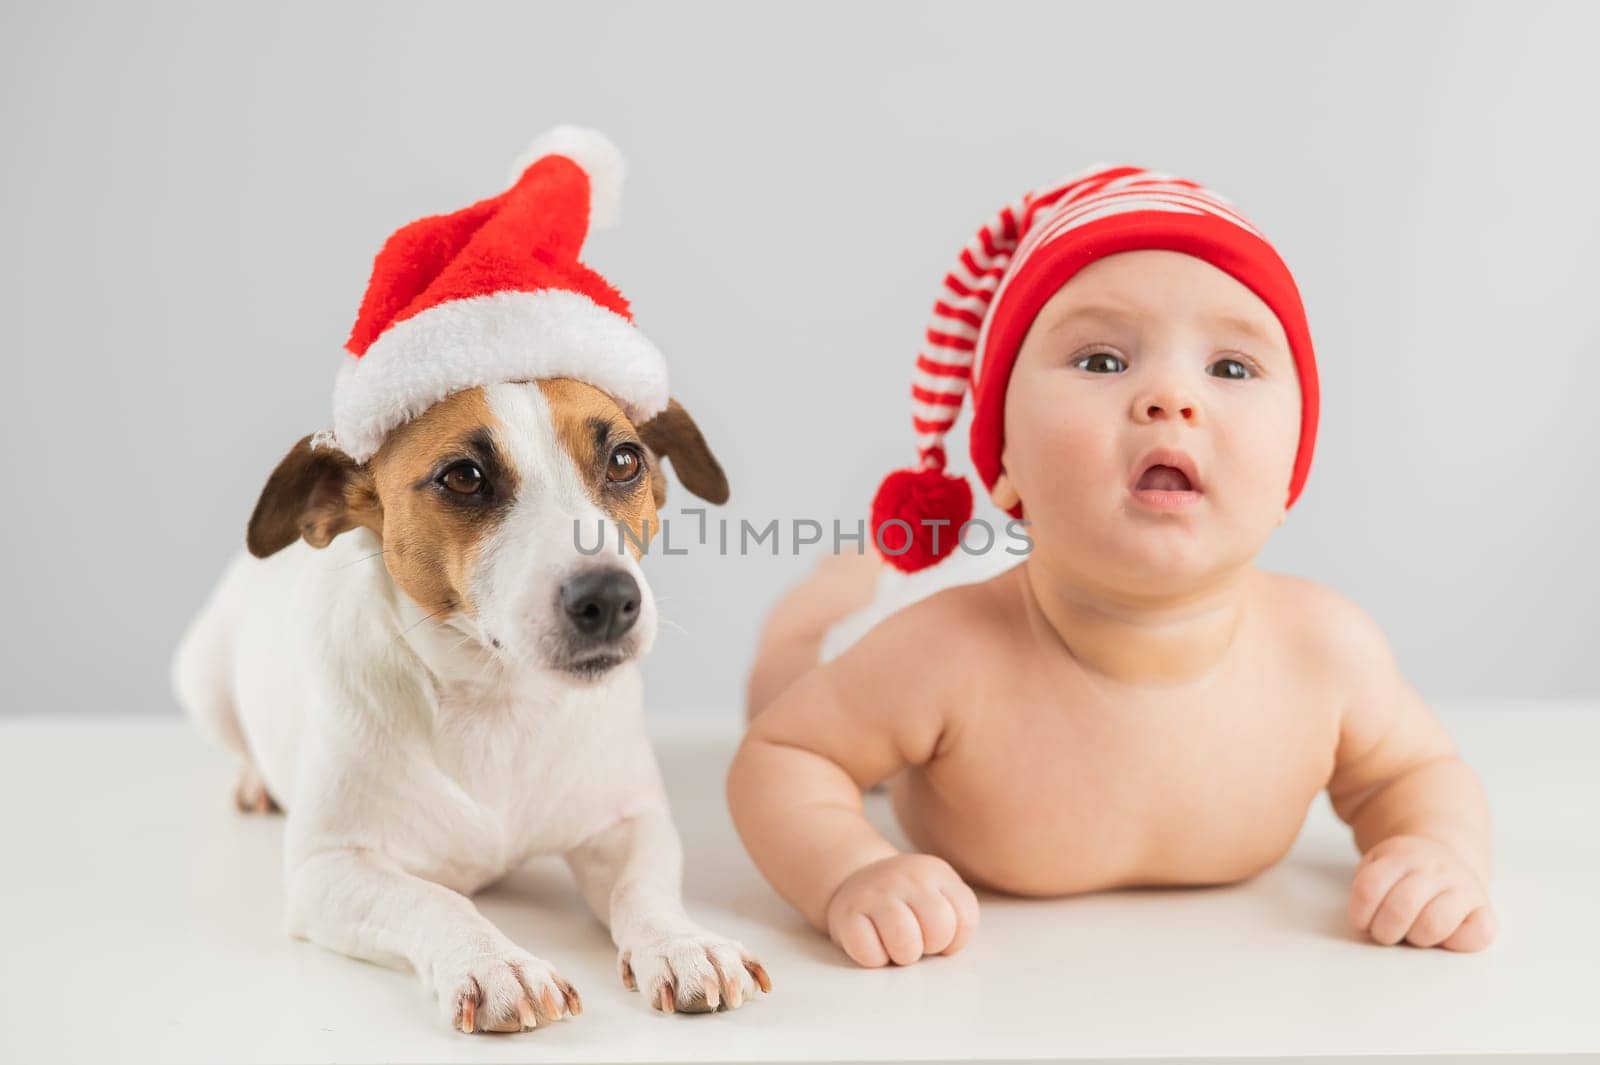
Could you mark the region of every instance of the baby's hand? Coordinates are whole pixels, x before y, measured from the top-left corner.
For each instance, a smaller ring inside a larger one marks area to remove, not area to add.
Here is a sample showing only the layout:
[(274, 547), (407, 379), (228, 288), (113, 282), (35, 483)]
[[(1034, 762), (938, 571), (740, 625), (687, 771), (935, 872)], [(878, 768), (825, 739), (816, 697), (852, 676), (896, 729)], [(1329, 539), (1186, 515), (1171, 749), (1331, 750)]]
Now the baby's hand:
[(855, 962), (866, 967), (880, 967), (891, 961), (906, 966), (926, 955), (955, 953), (973, 934), (979, 921), (976, 895), (945, 860), (927, 854), (899, 854), (867, 865), (849, 876), (834, 893), (826, 912), (829, 935)]
[(1363, 857), (1352, 883), (1348, 914), (1353, 925), (1381, 944), (1394, 945), (1403, 939), (1419, 947), (1441, 946), (1456, 951), (1479, 951), (1490, 944), (1498, 928), (1484, 886), (1472, 869), (1448, 845), (1420, 836), (1394, 836), (1372, 847)]

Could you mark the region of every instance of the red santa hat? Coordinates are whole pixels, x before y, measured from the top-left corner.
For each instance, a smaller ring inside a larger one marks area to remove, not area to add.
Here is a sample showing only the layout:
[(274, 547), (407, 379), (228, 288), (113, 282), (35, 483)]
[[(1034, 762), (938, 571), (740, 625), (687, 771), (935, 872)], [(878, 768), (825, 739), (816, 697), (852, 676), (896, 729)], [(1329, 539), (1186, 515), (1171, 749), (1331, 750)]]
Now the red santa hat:
[(659, 351), (634, 325), (627, 300), (599, 274), (577, 259), (592, 217), (597, 226), (616, 221), (620, 204), (622, 158), (613, 144), (595, 131), (564, 125), (540, 136), (518, 162), (510, 189), (458, 211), (416, 220), (393, 233), (379, 253), (336, 380), (333, 436), (339, 447), (360, 463), (374, 455), (388, 432), (451, 393), (484, 384), (557, 377), (583, 379), (613, 396), (637, 423), (665, 409), (668, 399), (666, 363)]
[[(917, 360), (911, 393), (919, 464), (888, 475), (874, 497), (871, 522), (875, 537), (887, 560), (908, 573), (936, 563), (955, 549), (960, 526), (971, 517), (972, 491), (963, 477), (946, 475), (945, 433), (955, 424), (970, 386), (974, 409), (969, 441), (972, 463), (986, 488), (992, 488), (1001, 473), (1005, 393), (1018, 349), (1039, 309), (1078, 271), (1102, 257), (1133, 250), (1173, 250), (1198, 257), (1237, 278), (1268, 305), (1284, 328), (1299, 376), (1302, 412), (1297, 454), (1287, 492), (1287, 507), (1297, 499), (1311, 464), (1318, 418), (1319, 392), (1314, 354), (1301, 298), (1288, 268), (1263, 235), (1229, 201), (1194, 182), (1137, 167), (1099, 165), (1060, 183), (1030, 192), (995, 215), (962, 250), (955, 268), (946, 276)], [(1022, 518), (1020, 505), (1010, 511)]]

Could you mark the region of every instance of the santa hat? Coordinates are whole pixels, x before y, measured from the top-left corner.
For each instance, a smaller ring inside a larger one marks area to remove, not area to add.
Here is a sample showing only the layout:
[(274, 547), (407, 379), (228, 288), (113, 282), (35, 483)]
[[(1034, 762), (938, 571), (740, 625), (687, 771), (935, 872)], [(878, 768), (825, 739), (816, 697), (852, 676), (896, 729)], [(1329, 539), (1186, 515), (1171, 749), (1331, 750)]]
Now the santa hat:
[[(1039, 309), (1078, 271), (1102, 257), (1133, 250), (1173, 250), (1197, 257), (1235, 277), (1264, 301), (1283, 325), (1299, 376), (1302, 410), (1298, 450), (1287, 492), (1287, 507), (1297, 499), (1309, 470), (1317, 428), (1319, 395), (1314, 354), (1300, 294), (1288, 269), (1266, 238), (1225, 199), (1193, 182), (1134, 166), (1094, 166), (1059, 184), (1033, 191), (1003, 208), (962, 250), (955, 268), (946, 276), (916, 363), (912, 394), (919, 466), (890, 473), (875, 495), (871, 520), (875, 539), (888, 561), (908, 573), (936, 563), (956, 547), (959, 528), (971, 517), (972, 491), (963, 477), (946, 475), (945, 434), (956, 421), (970, 386), (974, 409), (969, 441), (972, 463), (986, 488), (992, 488), (1001, 473), (1005, 393), (1018, 349)], [(1022, 517), (1020, 505), (1011, 509), (1012, 517)]]
[(634, 325), (627, 301), (601, 276), (577, 259), (592, 217), (598, 226), (615, 221), (620, 205), (622, 158), (614, 145), (596, 131), (563, 126), (540, 136), (518, 162), (509, 190), (450, 214), (422, 218), (395, 231), (379, 253), (335, 383), (333, 436), (339, 447), (360, 463), (374, 455), (388, 432), (450, 394), (476, 385), (567, 376), (585, 381), (612, 395), (637, 423), (665, 409), (669, 397), (664, 357)]

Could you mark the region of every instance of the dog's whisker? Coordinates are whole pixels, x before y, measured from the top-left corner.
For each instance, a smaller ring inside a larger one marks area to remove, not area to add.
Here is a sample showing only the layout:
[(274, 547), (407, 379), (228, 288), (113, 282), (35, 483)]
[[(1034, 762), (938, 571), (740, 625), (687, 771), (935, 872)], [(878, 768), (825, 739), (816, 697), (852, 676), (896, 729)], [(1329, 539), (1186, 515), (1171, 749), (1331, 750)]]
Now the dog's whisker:
[(478, 652), (477, 657), (481, 659), (494, 657), (482, 642), (469, 634), (460, 636), (450, 648), (452, 652), (461, 650), (465, 646), (471, 645)]
[(450, 608), (446, 605), (424, 616), (414, 623), (403, 630), (402, 635), (407, 634), (415, 628), (425, 622)]
[(378, 551), (333, 568), (337, 571), (383, 555), (390, 552), (381, 549)]

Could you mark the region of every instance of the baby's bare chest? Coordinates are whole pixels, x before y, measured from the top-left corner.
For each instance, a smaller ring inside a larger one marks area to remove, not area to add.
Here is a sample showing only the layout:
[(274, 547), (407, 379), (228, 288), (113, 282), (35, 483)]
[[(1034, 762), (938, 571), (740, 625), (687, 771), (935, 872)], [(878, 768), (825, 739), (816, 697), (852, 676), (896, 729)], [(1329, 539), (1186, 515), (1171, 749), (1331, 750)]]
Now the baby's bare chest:
[(993, 699), (964, 723), (940, 757), (899, 781), (894, 800), (904, 828), (922, 845), (958, 855), (957, 865), (990, 885), (1023, 892), (1052, 894), (1140, 883), (1218, 883), (1253, 875), (1276, 861), (1292, 844), (1310, 804), (1331, 773), (1337, 740), (1337, 698), (1287, 671), (1263, 667), (1230, 673), (1239, 679), (1210, 685), (1128, 693), (1086, 683), (1024, 681), (997, 689)]

